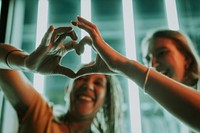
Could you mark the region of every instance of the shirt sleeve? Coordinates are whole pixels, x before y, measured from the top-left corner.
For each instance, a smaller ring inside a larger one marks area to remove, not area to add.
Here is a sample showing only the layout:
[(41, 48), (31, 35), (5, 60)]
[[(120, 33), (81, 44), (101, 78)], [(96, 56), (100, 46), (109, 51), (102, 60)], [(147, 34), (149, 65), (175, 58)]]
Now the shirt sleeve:
[[(41, 132), (41, 133), (45, 131), (48, 125), (48, 122), (53, 118), (52, 111), (51, 107), (48, 104), (41, 95), (37, 92), (35, 92), (31, 105), (30, 105), (28, 110), (25, 115), (20, 122), (20, 133), (23, 133), (29, 131), (40, 133)], [(39, 129), (40, 131), (38, 131)]]

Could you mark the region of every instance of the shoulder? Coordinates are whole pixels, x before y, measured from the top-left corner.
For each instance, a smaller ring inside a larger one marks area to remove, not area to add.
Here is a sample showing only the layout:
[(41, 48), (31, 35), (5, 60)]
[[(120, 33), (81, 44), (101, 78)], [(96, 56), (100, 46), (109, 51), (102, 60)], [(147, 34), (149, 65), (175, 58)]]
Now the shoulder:
[(42, 95), (41, 95), (37, 92), (35, 92), (34, 96), (30, 105), (27, 112), (26, 113), (23, 119), (22, 118), (22, 122), (24, 122), (28, 120), (29, 121), (40, 121), (41, 118), (41, 120), (43, 119), (44, 121), (45, 117), (47, 119), (52, 116), (52, 108)]

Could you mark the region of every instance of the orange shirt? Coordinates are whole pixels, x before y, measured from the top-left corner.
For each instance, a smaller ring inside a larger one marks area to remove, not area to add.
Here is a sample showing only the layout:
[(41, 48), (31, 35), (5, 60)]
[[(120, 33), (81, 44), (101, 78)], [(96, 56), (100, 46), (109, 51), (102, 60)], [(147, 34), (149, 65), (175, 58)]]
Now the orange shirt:
[(52, 109), (44, 99), (36, 92), (33, 99), (32, 103), (29, 108), (27, 112), (22, 120), (19, 124), (19, 133), (68, 133), (68, 128), (63, 123), (59, 123), (54, 120), (53, 119), (53, 114)]

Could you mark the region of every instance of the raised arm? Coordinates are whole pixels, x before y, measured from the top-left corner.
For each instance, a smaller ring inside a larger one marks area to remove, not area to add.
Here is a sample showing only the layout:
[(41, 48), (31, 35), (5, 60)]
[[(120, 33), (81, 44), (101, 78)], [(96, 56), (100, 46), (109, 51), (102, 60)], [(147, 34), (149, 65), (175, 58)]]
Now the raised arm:
[(30, 105), (32, 101), (35, 91), (33, 87), (26, 77), (19, 71), (16, 70), (21, 70), (31, 72), (37, 72), (43, 74), (60, 74), (65, 75), (69, 77), (73, 77), (75, 76), (74, 72), (69, 69), (64, 67), (59, 64), (61, 59), (66, 53), (68, 51), (72, 49), (75, 42), (71, 41), (65, 44), (62, 43), (66, 36), (70, 36), (73, 40), (77, 39), (76, 35), (71, 27), (62, 27), (55, 29), (52, 25), (50, 27), (44, 36), (39, 47), (33, 52), (29, 54), (10, 45), (4, 44), (0, 44), (0, 69), (0, 85), (5, 95), (16, 110), (18, 114), (19, 118), (22, 118)]
[(146, 67), (135, 60), (131, 60), (123, 56), (119, 53), (110, 47), (103, 39), (98, 29), (95, 25), (81, 17), (78, 17), (78, 21), (73, 21), (72, 24), (88, 32), (91, 37), (93, 42), (93, 46), (97, 52), (109, 67), (113, 71), (122, 74), (126, 76), (136, 83), (143, 89), (145, 85), (145, 91), (154, 99), (166, 109), (182, 121), (194, 129), (200, 132), (200, 93), (190, 88), (165, 76), (160, 73), (153, 70), (150, 70)]

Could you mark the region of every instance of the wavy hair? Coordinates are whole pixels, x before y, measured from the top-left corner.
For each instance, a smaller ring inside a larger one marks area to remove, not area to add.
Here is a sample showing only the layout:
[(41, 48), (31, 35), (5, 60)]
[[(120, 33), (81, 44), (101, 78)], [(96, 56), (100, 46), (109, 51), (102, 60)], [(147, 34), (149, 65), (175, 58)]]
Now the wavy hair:
[(200, 59), (196, 50), (195, 49), (193, 44), (190, 38), (185, 34), (179, 31), (177, 31), (166, 29), (162, 29), (164, 30), (158, 30), (146, 36), (142, 42), (142, 49), (144, 56), (148, 50), (148, 48), (152, 41), (153, 41), (157, 38), (161, 38), (159, 37), (171, 39), (174, 43), (174, 44), (177, 48), (186, 58), (188, 62), (188, 66), (186, 71), (185, 72), (185, 77), (183, 83), (187, 85), (192, 86), (196, 84), (198, 79), (200, 76)]
[[(123, 92), (120, 84), (116, 76), (112, 75), (106, 75), (107, 83), (106, 87), (107, 89), (106, 98), (103, 105), (99, 110), (94, 118), (92, 123), (91, 126), (91, 132), (94, 133), (123, 133), (124, 131), (124, 121), (123, 123), (124, 115), (123, 109), (124, 99)], [(67, 103), (68, 104), (69, 104), (69, 92), (71, 91), (73, 84), (74, 80), (71, 80), (68, 87), (69, 87), (69, 89), (64, 98)], [(55, 116), (54, 119), (58, 122), (62, 122), (66, 114), (63, 114), (63, 113), (59, 116)], [(65, 105), (68, 106), (70, 106), (69, 105)]]
[(106, 99), (102, 108), (98, 111), (96, 116), (93, 121), (93, 123), (91, 127), (92, 131), (96, 133), (96, 130), (101, 133), (120, 133), (124, 132), (123, 119), (123, 112), (122, 107), (124, 103), (123, 102), (123, 93), (120, 85), (118, 79), (114, 76), (107, 75), (107, 88)]

